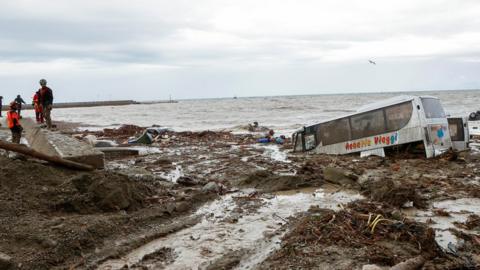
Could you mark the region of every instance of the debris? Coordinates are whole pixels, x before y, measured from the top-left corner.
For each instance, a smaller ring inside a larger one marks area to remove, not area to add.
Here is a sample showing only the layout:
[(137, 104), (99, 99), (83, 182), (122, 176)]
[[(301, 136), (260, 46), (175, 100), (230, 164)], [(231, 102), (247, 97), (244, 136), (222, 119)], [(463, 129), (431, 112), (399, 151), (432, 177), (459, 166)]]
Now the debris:
[(199, 183), (196, 180), (190, 177), (186, 176), (182, 176), (178, 178), (176, 182), (181, 185), (190, 187), (193, 186), (197, 185)]
[(441, 216), (447, 217), (451, 216), (449, 212), (448, 212), (444, 209), (440, 208), (436, 208), (434, 209), (433, 210), (433, 211), (436, 215)]
[(147, 132), (144, 132), (140, 137), (132, 139), (129, 139), (128, 142), (130, 144), (152, 144), (153, 140), (153, 138), (151, 134)]
[(0, 140), (0, 148), (5, 150), (12, 151), (22, 154), (30, 156), (38, 159), (47, 161), (51, 163), (72, 169), (87, 171), (91, 171), (95, 169), (92, 166), (72, 161), (60, 158), (61, 157), (51, 156), (47, 155), (34, 150), (25, 146), (6, 142)]

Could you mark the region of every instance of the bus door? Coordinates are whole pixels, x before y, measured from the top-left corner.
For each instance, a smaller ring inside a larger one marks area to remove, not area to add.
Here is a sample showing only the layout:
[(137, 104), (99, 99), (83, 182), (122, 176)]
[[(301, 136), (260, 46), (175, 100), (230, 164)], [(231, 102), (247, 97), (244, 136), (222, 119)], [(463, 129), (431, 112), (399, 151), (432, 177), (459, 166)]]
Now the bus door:
[(423, 109), (425, 115), (424, 119), (426, 125), (422, 125), (426, 128), (427, 141), (430, 146), (425, 148), (431, 148), (429, 149), (434, 151), (429, 153), (427, 149), (427, 157), (432, 156), (437, 156), (445, 152), (452, 147), (452, 144), (448, 127), (448, 122), (445, 113), (441, 104), (439, 100), (434, 98), (421, 98)]
[(458, 151), (462, 151), (468, 149), (469, 135), (467, 124), (467, 119), (465, 119), (461, 117), (455, 117), (453, 118), (448, 118), (449, 129), (450, 135), (452, 142), (452, 146), (454, 150)]

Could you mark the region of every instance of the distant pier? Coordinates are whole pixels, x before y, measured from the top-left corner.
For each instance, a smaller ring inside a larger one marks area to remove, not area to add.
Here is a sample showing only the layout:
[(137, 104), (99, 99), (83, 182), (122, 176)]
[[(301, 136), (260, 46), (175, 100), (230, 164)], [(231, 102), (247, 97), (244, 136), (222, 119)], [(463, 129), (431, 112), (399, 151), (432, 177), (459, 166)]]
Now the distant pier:
[[(54, 103), (53, 106), (55, 108), (74, 108), (87, 107), (110, 106), (119, 106), (139, 104), (146, 104), (169, 103), (175, 103), (179, 102), (174, 100), (154, 101), (140, 102), (132, 100), (116, 100), (112, 101), (100, 101), (78, 102), (74, 102)], [(30, 104), (22, 104), (22, 109), (33, 109), (33, 106)], [(8, 110), (8, 104), (2, 106), (2, 110)]]

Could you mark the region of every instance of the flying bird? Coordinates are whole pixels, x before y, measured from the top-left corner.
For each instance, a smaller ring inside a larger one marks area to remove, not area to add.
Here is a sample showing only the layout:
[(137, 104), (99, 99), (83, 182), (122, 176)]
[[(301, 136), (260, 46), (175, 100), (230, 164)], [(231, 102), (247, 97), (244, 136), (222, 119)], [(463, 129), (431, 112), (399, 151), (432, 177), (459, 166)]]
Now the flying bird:
[(373, 60), (368, 60), (369, 62), (370, 63), (374, 65), (376, 65), (376, 62), (372, 61)]

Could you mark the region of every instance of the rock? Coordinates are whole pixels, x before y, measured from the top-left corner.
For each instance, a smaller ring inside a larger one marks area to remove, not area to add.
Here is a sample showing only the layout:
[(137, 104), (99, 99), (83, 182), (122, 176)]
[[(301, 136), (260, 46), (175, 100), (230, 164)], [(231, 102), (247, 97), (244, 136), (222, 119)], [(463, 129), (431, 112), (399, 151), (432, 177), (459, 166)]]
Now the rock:
[(233, 214), (225, 218), (223, 221), (229, 223), (233, 224), (238, 222), (238, 221), (242, 216), (240, 214), (236, 213)]
[(79, 192), (83, 193), (87, 192), (89, 187), (92, 183), (93, 181), (90, 175), (86, 174), (80, 174), (80, 175), (73, 177), (71, 180), (72, 183)]
[(203, 186), (202, 191), (206, 193), (214, 192), (217, 193), (220, 191), (220, 186), (215, 182), (210, 182)]
[(56, 246), (57, 246), (57, 242), (49, 238), (46, 238), (42, 240), (40, 244), (41, 244), (42, 247), (47, 248), (52, 248)]
[(181, 212), (179, 213), (185, 212), (191, 209), (191, 204), (185, 201), (181, 202), (177, 202), (175, 205), (175, 211), (177, 212)]
[(332, 167), (325, 167), (323, 170), (324, 179), (329, 182), (336, 183), (334, 184), (347, 185), (356, 184), (355, 180), (359, 177), (354, 175), (350, 172), (348, 172), (340, 168)]
[(176, 207), (176, 204), (171, 202), (169, 204), (168, 202), (165, 206), (164, 211), (165, 212), (169, 214), (171, 214), (175, 211)]
[(95, 145), (95, 143), (97, 140), (96, 136), (92, 135), (88, 135), (86, 136), (82, 139), (93, 146)]
[(4, 253), (0, 252), (0, 270), (13, 270), (14, 268), (13, 262), (11, 257)]
[(385, 268), (382, 268), (376, 265), (372, 264), (367, 264), (369, 265), (364, 265), (362, 268), (362, 270), (382, 270)]
[(176, 183), (184, 186), (193, 186), (197, 185), (197, 180), (196, 182), (193, 178), (189, 177), (181, 176), (183, 177), (178, 178)]

